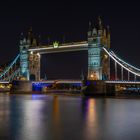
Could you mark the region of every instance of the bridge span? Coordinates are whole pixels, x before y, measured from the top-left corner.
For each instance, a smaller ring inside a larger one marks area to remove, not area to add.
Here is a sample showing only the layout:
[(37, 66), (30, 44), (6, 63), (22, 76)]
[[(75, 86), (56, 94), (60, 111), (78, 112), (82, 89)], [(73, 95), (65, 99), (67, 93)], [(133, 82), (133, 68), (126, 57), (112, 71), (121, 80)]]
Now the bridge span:
[[(87, 33), (87, 40), (79, 42), (64, 43), (60, 44), (60, 43), (55, 41), (52, 45), (40, 45), (40, 44), (33, 36), (32, 30), (31, 32), (30, 30), (28, 36), (24, 38), (22, 37), (20, 41), (19, 49), (19, 53), (11, 63), (0, 72), (0, 78), (1, 84), (6, 84), (6, 82), (11, 82), (15, 80), (27, 81), (33, 84), (42, 84), (40, 83), (49, 84), (60, 84), (64, 83), (71, 84), (82, 84), (81, 80), (77, 81), (62, 80), (46, 81), (41, 81), (42, 77), (40, 77), (41, 69), (41, 55), (44, 54), (53, 53), (66, 52), (86, 50), (88, 55), (87, 56), (88, 63), (87, 70), (87, 75), (85, 75), (86, 78), (89, 83), (91, 82), (94, 86), (96, 85), (100, 92), (104, 89), (104, 85), (117, 85), (139, 86), (140, 82), (139, 83), (140, 77), (140, 69), (130, 64), (119, 57), (111, 48), (110, 37), (110, 33), (109, 28), (104, 27), (100, 18), (99, 19), (98, 26), (93, 26), (89, 25), (89, 29)], [(44, 73), (45, 76), (48, 73)], [(40, 81), (38, 82), (34, 82), (36, 81)], [(113, 65), (110, 64), (112, 63)], [(102, 90), (99, 89), (101, 88)]]
[(84, 42), (80, 42), (68, 43), (59, 45), (59, 44), (52, 46), (54, 45), (48, 46), (43, 46), (35, 48), (33, 48), (31, 47), (28, 51), (31, 53), (36, 53), (36, 52), (40, 54), (54, 53), (65, 52), (79, 51), (84, 50), (88, 50), (88, 46), (89, 48), (87, 41), (82, 41)]

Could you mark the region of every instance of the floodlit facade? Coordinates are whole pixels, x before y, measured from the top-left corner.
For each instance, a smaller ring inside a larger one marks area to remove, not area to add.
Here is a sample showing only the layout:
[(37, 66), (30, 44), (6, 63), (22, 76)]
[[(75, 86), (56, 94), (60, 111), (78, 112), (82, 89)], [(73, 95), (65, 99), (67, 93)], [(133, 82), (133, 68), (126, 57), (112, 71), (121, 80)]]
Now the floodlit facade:
[(105, 47), (106, 49), (110, 49), (110, 37), (109, 28), (107, 28), (107, 30), (103, 27), (101, 19), (99, 17), (98, 21), (98, 25), (96, 28), (93, 24), (93, 27), (90, 22), (89, 24), (89, 28), (87, 36), (87, 41), (71, 43), (59, 44), (58, 42), (54, 42), (53, 45), (47, 46), (41, 46), (36, 40), (33, 36), (32, 30), (29, 31), (27, 39), (21, 39), (20, 44), (20, 74), (24, 77), (29, 80), (34, 80), (39, 81), (40, 79), (40, 62), (41, 54), (48, 53), (66, 52), (73, 51), (87, 50), (88, 52), (88, 72), (87, 79), (90, 80), (108, 80), (110, 77), (110, 61), (108, 55), (106, 55), (102, 48)]

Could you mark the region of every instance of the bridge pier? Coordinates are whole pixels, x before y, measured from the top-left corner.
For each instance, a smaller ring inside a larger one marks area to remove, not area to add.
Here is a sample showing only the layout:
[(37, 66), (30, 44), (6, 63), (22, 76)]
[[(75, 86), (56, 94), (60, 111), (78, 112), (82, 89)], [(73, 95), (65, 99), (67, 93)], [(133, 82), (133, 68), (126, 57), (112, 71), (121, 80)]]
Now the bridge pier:
[(105, 81), (101, 80), (89, 80), (85, 81), (83, 86), (87, 88), (84, 88), (83, 93), (85, 96), (101, 96), (106, 95), (106, 86)]
[(32, 82), (27, 80), (16, 80), (15, 82), (15, 79), (12, 83), (11, 93), (15, 93), (19, 94), (24, 93), (31, 93), (32, 91)]

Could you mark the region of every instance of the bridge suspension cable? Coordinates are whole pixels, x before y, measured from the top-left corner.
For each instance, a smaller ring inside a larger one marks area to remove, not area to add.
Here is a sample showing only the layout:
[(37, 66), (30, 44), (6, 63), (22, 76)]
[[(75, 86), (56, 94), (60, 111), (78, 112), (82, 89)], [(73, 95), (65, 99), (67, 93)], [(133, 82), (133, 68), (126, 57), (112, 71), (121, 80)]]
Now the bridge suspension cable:
[(126, 62), (119, 57), (112, 51), (109, 52), (119, 61), (125, 65), (126, 65), (139, 72), (140, 72), (140, 69), (135, 67), (135, 66), (132, 65)]
[(18, 54), (14, 60), (1, 72), (0, 73), (0, 81), (9, 81), (13, 80), (15, 76), (17, 76), (20, 72), (19, 68), (15, 68), (18, 66), (16, 66), (18, 59), (19, 61), (20, 54)]
[(117, 63), (120, 67), (121, 65), (121, 80), (123, 80), (123, 69), (127, 70), (128, 71), (128, 75), (129, 77), (130, 73), (134, 74), (134, 78), (136, 81), (136, 76), (140, 77), (140, 69), (137, 68), (129, 64), (118, 57), (116, 56), (114, 52), (107, 49), (108, 48), (103, 47), (103, 49), (109, 56), (109, 57), (115, 61), (115, 80), (117, 76), (117, 69), (116, 71), (117, 67)]

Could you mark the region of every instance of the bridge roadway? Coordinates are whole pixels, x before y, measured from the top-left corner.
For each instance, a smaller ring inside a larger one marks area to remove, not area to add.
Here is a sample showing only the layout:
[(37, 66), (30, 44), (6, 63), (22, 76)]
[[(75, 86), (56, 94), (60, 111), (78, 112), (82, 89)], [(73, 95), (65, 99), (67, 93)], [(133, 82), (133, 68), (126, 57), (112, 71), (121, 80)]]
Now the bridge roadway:
[(47, 80), (45, 81), (34, 81), (31, 83), (35, 84), (39, 84), (43, 83), (54, 84), (54, 83), (57, 84), (63, 83), (72, 84), (82, 84), (82, 80)]
[[(92, 92), (92, 89), (91, 91), (92, 95), (93, 93), (101, 91), (101, 93), (115, 93), (119, 91), (123, 91), (127, 92), (131, 90), (132, 91), (140, 91), (140, 81), (95, 81), (91, 82), (90, 81), (87, 83), (87, 87), (90, 82), (90, 86), (91, 85), (96, 86), (97, 91), (94, 91), (94, 87)], [(44, 81), (35, 81), (27, 82), (27, 83), (25, 86), (24, 80), (22, 85), (22, 80), (19, 88), (20, 90), (25, 89), (26, 86), (29, 86), (30, 86), (32, 91), (41, 91), (45, 89), (45, 87), (49, 87), (51, 89), (52, 86), (58, 85), (58, 88), (61, 84), (61, 88), (66, 88), (64, 87), (71, 88), (77, 88), (81, 90), (82, 86), (82, 80), (48, 80)], [(0, 81), (0, 90), (1, 92), (6, 91), (10, 91), (11, 86), (10, 82), (6, 81)], [(104, 91), (100, 90), (103, 89), (104, 85), (106, 90), (102, 90)], [(97, 84), (94, 83), (97, 82)], [(29, 82), (29, 85), (27, 85), (28, 84)], [(14, 86), (13, 84), (12, 87)], [(103, 83), (105, 84), (102, 84)], [(66, 84), (68, 85), (65, 85)]]
[(113, 80), (115, 81), (105, 81), (105, 83), (110, 84), (129, 84), (127, 85), (135, 84), (139, 84), (140, 86), (140, 81), (117, 81)]
[[(90, 82), (90, 81), (88, 82), (87, 80), (86, 86), (89, 86), (89, 84), (95, 86), (95, 90), (93, 86), (93, 90), (91, 90), (91, 95), (95, 93), (95, 94), (99, 92), (100, 90), (102, 94), (106, 94), (111, 95), (109, 94), (114, 95), (119, 93), (117, 92), (122, 92), (120, 93), (127, 92), (125, 93), (132, 91), (130, 92), (135, 92), (133, 93), (140, 91), (140, 81), (105, 81), (105, 90), (102, 91), (101, 89), (104, 87), (101, 83), (100, 85), (100, 81)], [(42, 90), (42, 88), (48, 86), (56, 84), (56, 85), (59, 84), (67, 84), (79, 87), (82, 87), (82, 80), (48, 80), (46, 81), (32, 82), (33, 89), (35, 90), (37, 89)], [(97, 82), (97, 84), (94, 83)]]
[[(81, 84), (82, 82), (82, 80), (47, 80), (45, 81), (34, 81), (31, 83), (77, 83)], [(105, 81), (105, 83), (110, 84), (140, 84), (140, 81), (117, 81), (113, 80), (115, 81)], [(7, 84), (11, 82), (8, 81), (0, 81), (0, 84)]]
[(30, 48), (28, 51), (32, 52), (36, 52), (42, 54), (51, 53), (66, 52), (75, 51), (88, 50), (88, 46), (89, 47), (87, 42), (85, 41), (82, 42), (70, 43), (63, 44), (59, 46), (60, 45), (56, 46), (52, 46), (54, 45), (48, 46), (43, 46), (34, 48)]
[[(82, 80), (47, 80), (45, 81), (34, 81), (31, 83), (77, 83), (81, 84), (82, 82)], [(105, 83), (110, 84), (131, 84), (129, 85), (134, 84), (139, 84), (140, 86), (140, 81), (105, 81)]]

